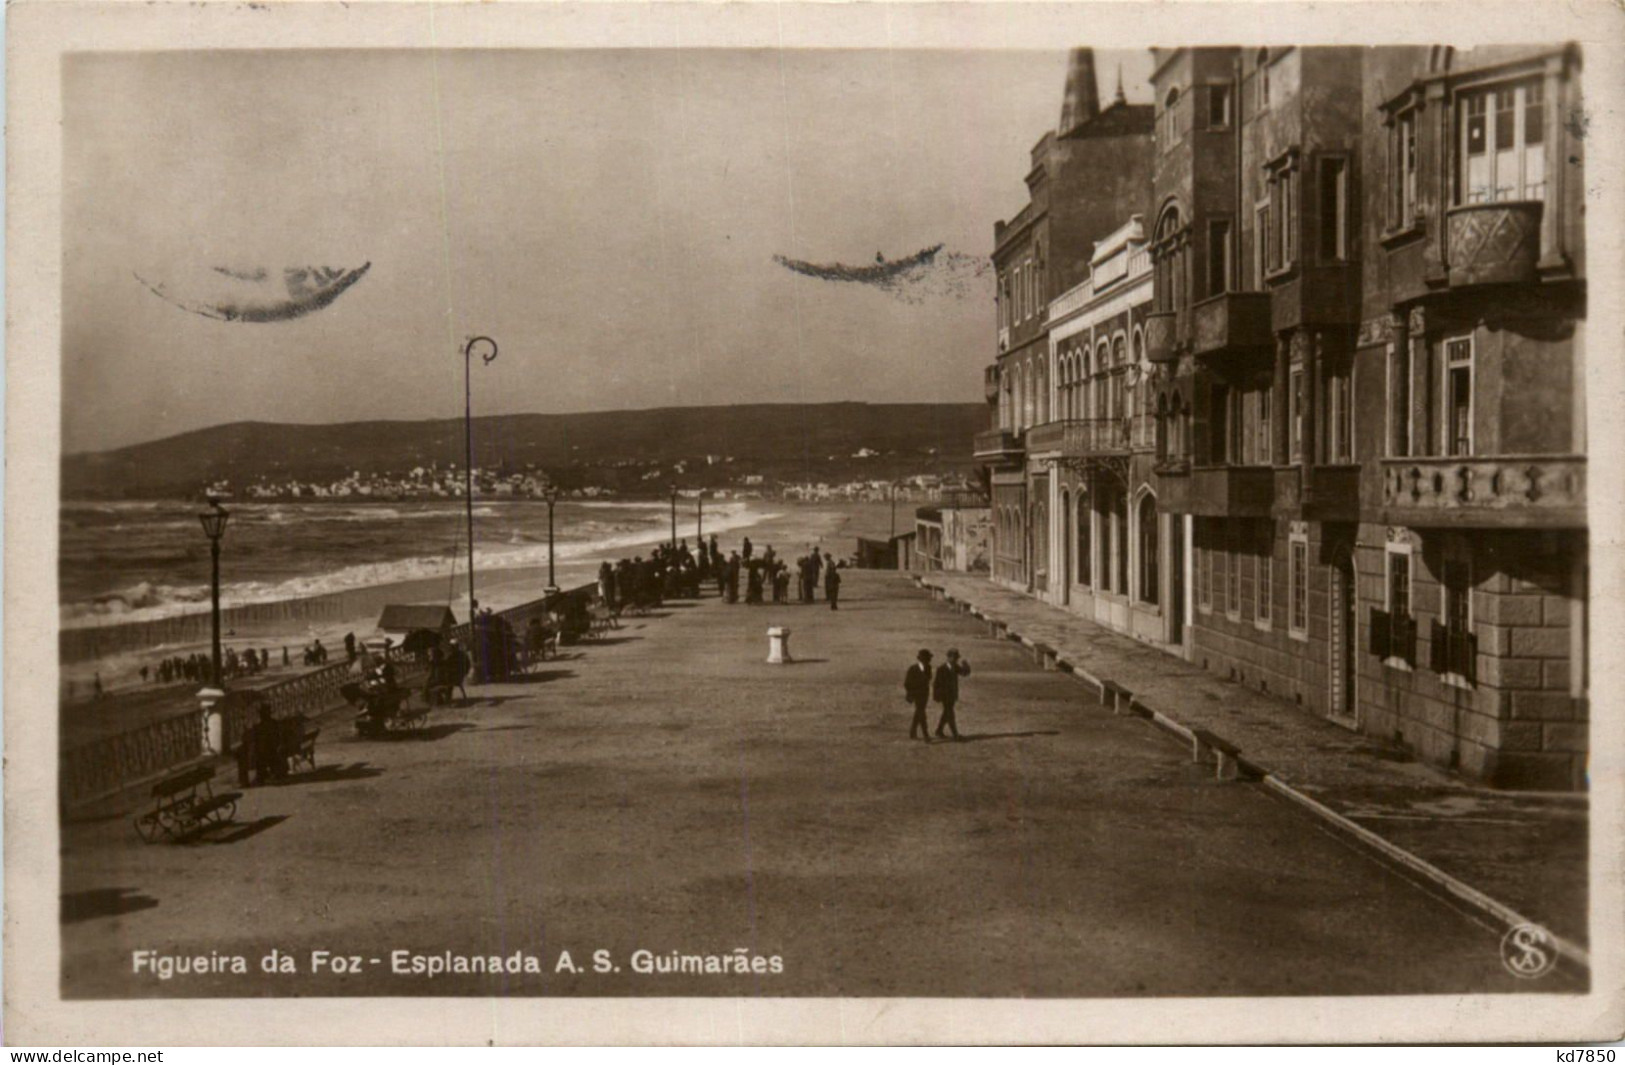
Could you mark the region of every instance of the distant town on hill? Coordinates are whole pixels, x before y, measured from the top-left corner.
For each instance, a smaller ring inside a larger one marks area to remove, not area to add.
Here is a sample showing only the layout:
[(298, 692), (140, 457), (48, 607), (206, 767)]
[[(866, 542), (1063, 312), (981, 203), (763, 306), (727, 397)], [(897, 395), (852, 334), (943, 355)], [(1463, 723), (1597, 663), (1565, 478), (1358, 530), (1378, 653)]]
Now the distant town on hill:
[[(534, 495), (549, 484), (574, 495), (631, 497), (664, 495), (670, 489), (767, 496), (804, 494), (812, 485), (837, 486), (922, 478), (931, 483), (975, 481), (971, 437), (988, 423), (983, 404), (842, 404), (772, 404), (480, 417), (473, 422), (476, 495), (523, 497)], [(314, 425), (244, 422), (221, 425), (109, 451), (69, 454), (62, 459), (62, 497), (74, 499), (196, 498), (210, 486), (219, 486), (237, 498), (411, 498), (460, 494), (465, 447), (462, 419), (428, 421), (380, 421)]]

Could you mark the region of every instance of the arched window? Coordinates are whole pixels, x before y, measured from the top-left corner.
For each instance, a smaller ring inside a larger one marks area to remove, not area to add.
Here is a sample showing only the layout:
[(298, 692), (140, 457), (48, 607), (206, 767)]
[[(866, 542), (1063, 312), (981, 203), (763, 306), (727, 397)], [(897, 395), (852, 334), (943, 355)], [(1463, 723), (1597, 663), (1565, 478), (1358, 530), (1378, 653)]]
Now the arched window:
[(1127, 356), (1127, 348), (1125, 338), (1119, 334), (1113, 341), (1113, 368), (1110, 380), (1111, 396), (1111, 417), (1121, 420), (1129, 418), (1130, 414), (1127, 408), (1125, 392)]
[(1027, 427), (1024, 418), (1024, 407), (1026, 395), (1025, 388), (1025, 374), (1023, 366), (1017, 365), (1014, 370), (1014, 382), (1012, 402), (1012, 427), (1018, 431)]
[(1005, 430), (1014, 429), (1012, 405), (1012, 375), (1006, 367), (1000, 374), (999, 413), (999, 428)]
[(1148, 492), (1142, 498), (1138, 509), (1139, 595), (1142, 602), (1155, 605), (1159, 602), (1158, 531), (1158, 518), (1155, 496)]
[(1183, 228), (1182, 219), (1177, 205), (1170, 204), (1160, 216), (1155, 232), (1153, 250), (1153, 296), (1155, 309), (1164, 312), (1181, 308), (1183, 297), (1184, 249), (1179, 238)]
[(1035, 388), (1036, 396), (1036, 408), (1034, 424), (1043, 424), (1049, 420), (1049, 405), (1047, 360), (1036, 364), (1037, 374), (1037, 380)]
[(1094, 417), (1101, 419), (1110, 418), (1111, 412), (1106, 377), (1110, 370), (1108, 342), (1103, 338), (1096, 347), (1094, 372), (1092, 376), (1095, 404)]

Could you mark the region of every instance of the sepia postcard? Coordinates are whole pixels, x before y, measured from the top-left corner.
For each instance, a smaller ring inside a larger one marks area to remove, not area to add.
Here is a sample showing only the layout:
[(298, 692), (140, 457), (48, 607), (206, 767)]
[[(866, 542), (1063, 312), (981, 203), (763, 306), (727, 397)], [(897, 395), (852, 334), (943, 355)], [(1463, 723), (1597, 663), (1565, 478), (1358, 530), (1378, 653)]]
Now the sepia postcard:
[(18, 1044), (1579, 1042), (1625, 1035), (1619, 670), (1621, 461), (1621, 114), (1625, 19), (1616, 5), (1476, 3), (32, 3), (8, 7), (4, 1031)]

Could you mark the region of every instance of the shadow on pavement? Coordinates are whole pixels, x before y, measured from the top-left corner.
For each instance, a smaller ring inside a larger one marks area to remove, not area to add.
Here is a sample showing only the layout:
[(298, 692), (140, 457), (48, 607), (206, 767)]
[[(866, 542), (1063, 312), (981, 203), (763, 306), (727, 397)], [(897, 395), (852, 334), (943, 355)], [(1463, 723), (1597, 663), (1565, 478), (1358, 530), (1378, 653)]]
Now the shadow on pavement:
[(305, 784), (355, 780), (377, 777), (383, 774), (383, 770), (371, 766), (365, 762), (354, 762), (347, 766), (333, 765), (321, 766), (314, 770), (288, 777), (281, 782), (281, 786), (293, 786)]
[(287, 820), (287, 815), (273, 815), (242, 824), (227, 823), (236, 827), (234, 831), (224, 834), (205, 833), (194, 837), (192, 842), (220, 845), (239, 842), (261, 833)]
[(974, 734), (970, 733), (962, 734), (960, 742), (976, 742), (999, 739), (1022, 738), (1060, 735), (1059, 730), (1038, 730), (1030, 731)]
[(567, 669), (554, 669), (550, 670), (541, 670), (509, 678), (505, 683), (518, 684), (534, 684), (569, 678), (575, 676), (575, 671)]
[(62, 894), (61, 899), (61, 922), (65, 924), (88, 920), (100, 917), (115, 916), (156, 907), (159, 902), (149, 896), (138, 893), (135, 889), (119, 887), (115, 888), (101, 888)]
[(477, 731), (485, 732), (490, 731), (509, 731), (528, 730), (533, 727), (529, 725), (507, 725), (503, 726), (480, 728)]

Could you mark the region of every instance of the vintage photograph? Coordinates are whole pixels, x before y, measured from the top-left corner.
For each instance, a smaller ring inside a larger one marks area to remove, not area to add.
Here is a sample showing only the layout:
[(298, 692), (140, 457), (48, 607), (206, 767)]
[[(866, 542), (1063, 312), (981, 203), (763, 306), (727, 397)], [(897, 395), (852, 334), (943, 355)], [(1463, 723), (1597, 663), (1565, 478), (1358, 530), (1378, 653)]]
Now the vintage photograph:
[(1526, 43), (1291, 42), (1239, 12), (1224, 42), (1146, 23), (1143, 42), (1056, 35), (1048, 47), (741, 46), (69, 48), (60, 59), (60, 424), (56, 558), (56, 849), (61, 1001), (337, 998), (1175, 999), (1491, 995), (1516, 1003), (1591, 992), (1591, 566), (1587, 484), (1587, 232), (1590, 45), (1529, 22)]

